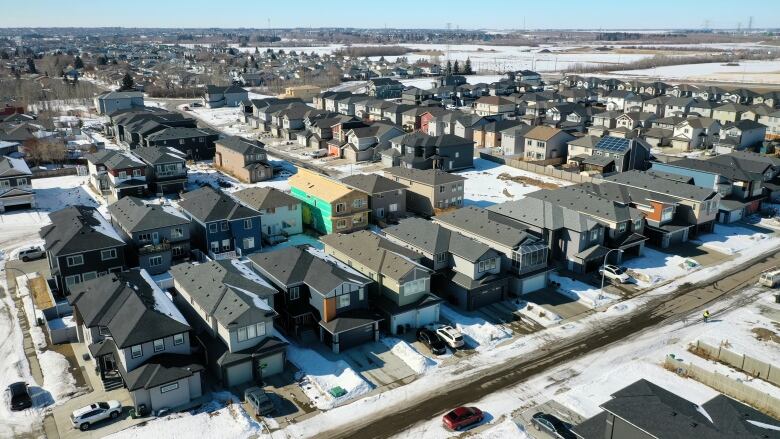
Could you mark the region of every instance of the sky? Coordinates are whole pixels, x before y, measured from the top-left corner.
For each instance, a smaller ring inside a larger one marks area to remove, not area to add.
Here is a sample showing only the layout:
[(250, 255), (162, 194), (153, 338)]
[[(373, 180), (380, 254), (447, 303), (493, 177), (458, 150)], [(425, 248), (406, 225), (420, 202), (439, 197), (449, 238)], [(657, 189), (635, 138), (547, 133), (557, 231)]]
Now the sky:
[(270, 27), (335, 27), (446, 28), (448, 21), (453, 28), (476, 29), (521, 29), (525, 26), (529, 29), (669, 29), (682, 28), (699, 29), (707, 25), (711, 28), (736, 28), (739, 22), (744, 29), (752, 15), (754, 28), (780, 27), (780, 0), (755, 0), (744, 2), (729, 0), (653, 0), (649, 3), (620, 0), (559, 0), (555, 1), (497, 0), (482, 3), (470, 0), (374, 0), (369, 2), (314, 0), (298, 0), (294, 2), (275, 0), (40, 0), (4, 0), (0, 8), (0, 27), (175, 27), (267, 28), (270, 19)]

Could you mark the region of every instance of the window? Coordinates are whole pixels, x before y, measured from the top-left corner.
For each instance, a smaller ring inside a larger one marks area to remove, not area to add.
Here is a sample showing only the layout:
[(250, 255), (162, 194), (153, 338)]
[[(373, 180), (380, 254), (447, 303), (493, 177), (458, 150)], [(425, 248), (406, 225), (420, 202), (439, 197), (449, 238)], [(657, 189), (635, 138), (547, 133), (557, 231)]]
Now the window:
[(385, 213), (384, 210), (384, 208), (377, 208), (376, 212), (376, 216), (379, 218), (383, 218)]
[(598, 238), (599, 234), (598, 230), (594, 230), (592, 231), (591, 232), (591, 241), (596, 241)]
[(118, 173), (118, 177), (121, 179), (123, 179), (127, 177), (127, 175), (126, 171), (121, 171)]
[(252, 219), (244, 219), (243, 224), (244, 224), (244, 228), (245, 230), (249, 230), (252, 229)]
[(74, 256), (69, 256), (66, 258), (66, 262), (68, 267), (83, 265), (84, 262), (83, 255), (72, 255)]
[(289, 300), (296, 300), (300, 298), (300, 291), (299, 287), (292, 287), (288, 290), (288, 294)]
[(358, 293), (359, 302), (360, 301), (364, 301), (365, 297), (365, 294), (363, 289), (361, 288)]
[(16, 180), (17, 186), (20, 186), (27, 185), (27, 179), (25, 178), (17, 178)]
[(353, 217), (353, 225), (357, 225), (362, 223), (363, 221), (363, 215), (356, 215), (354, 216)]
[(179, 389), (179, 384), (180, 383), (177, 382), (163, 386), (160, 387), (160, 392), (163, 393), (169, 392), (175, 390)]
[(0, 180), (0, 188), (10, 188), (10, 181), (8, 180)]
[(149, 266), (152, 267), (160, 266), (163, 263), (162, 256), (153, 256), (149, 258)]
[(438, 263), (442, 263), (446, 262), (447, 258), (447, 254), (445, 253), (441, 253), (436, 255), (436, 262)]
[(140, 177), (141, 175), (141, 170), (139, 169), (134, 169), (133, 172), (133, 177)]
[(247, 250), (252, 249), (253, 249), (255, 245), (254, 242), (254, 237), (245, 237), (247, 238), (243, 238), (243, 249)]
[(175, 334), (173, 337), (173, 345), (180, 345), (184, 343), (184, 335), (182, 334)]
[(359, 199), (355, 199), (352, 204), (354, 209), (355, 208), (358, 209), (358, 208), (362, 208), (364, 204), (364, 200), (361, 198)]
[(75, 284), (77, 284), (81, 282), (81, 278), (79, 274), (75, 274), (77, 275), (66, 276), (65, 281), (66, 285), (70, 287), (71, 286)]
[(398, 204), (394, 203), (392, 205), (391, 203), (388, 207), (389, 212), (397, 212), (398, 210)]
[(83, 273), (82, 276), (82, 280), (85, 281), (91, 280), (97, 278), (97, 272), (95, 271), (91, 271), (93, 272)]
[(210, 243), (210, 247), (211, 251), (215, 253), (219, 251), (219, 241), (213, 241)]
[(176, 228), (171, 229), (171, 238), (176, 239), (174, 238), (179, 238), (183, 237), (184, 233), (183, 232), (183, 228), (179, 227), (174, 227)]
[(254, 324), (238, 328), (237, 333), (237, 338), (238, 342), (242, 342), (248, 340), (259, 337), (264, 336), (266, 333), (265, 321), (260, 323)]
[(223, 231), (228, 231), (229, 229), (229, 223), (226, 221), (222, 221), (220, 224), (220, 230)]
[(622, 223), (620, 223), (618, 227), (619, 232), (621, 233), (625, 232), (626, 228), (626, 223), (624, 222)]
[(184, 145), (185, 144), (185, 140), (183, 139), (179, 139), (179, 143), (180, 145)]
[(110, 332), (106, 326), (99, 326), (99, 334), (102, 336), (110, 336)]
[(346, 228), (346, 220), (345, 220), (341, 219), (343, 220), (338, 220), (336, 225), (337, 229), (342, 229)]
[(140, 345), (135, 345), (131, 347), (131, 358), (137, 358), (142, 356), (143, 354), (142, 346)]
[(178, 257), (183, 255), (184, 254), (184, 250), (180, 247), (176, 246), (171, 248), (172, 256), (174, 257)]
[(215, 223), (210, 223), (208, 227), (209, 229), (209, 233), (216, 233), (217, 231), (217, 224)]
[(336, 212), (339, 213), (344, 212), (346, 208), (346, 205), (343, 203), (338, 203), (336, 206)]
[(153, 348), (154, 352), (160, 352), (165, 350), (165, 346), (164, 339), (158, 339), (153, 341)]
[(350, 294), (343, 294), (339, 296), (337, 296), (337, 309), (343, 308), (349, 306), (350, 304)]
[(222, 249), (223, 251), (227, 251), (231, 249), (230, 241), (229, 239), (226, 239), (222, 240)]
[(147, 241), (151, 240), (151, 234), (149, 233), (140, 233), (138, 236), (138, 240), (141, 241)]
[(442, 185), (443, 186), (439, 186), (439, 193), (443, 193), (445, 191), (445, 187)]
[(634, 224), (634, 228), (635, 230), (639, 230), (641, 228), (642, 224), (642, 220), (640, 219), (636, 220), (635, 220)]
[(423, 292), (425, 291), (425, 286), (426, 282), (424, 278), (408, 282), (403, 285), (403, 295), (411, 295)]
[(117, 257), (117, 253), (116, 249), (108, 249), (106, 250), (102, 250), (101, 253), (101, 260), (106, 261), (104, 260), (109, 260), (114, 259)]

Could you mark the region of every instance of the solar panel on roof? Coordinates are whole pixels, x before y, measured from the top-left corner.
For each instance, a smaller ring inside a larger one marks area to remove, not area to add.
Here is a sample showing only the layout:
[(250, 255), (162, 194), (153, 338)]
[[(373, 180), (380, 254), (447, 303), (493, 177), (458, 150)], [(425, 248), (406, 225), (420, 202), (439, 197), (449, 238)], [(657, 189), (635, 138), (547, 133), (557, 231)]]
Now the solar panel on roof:
[(596, 148), (605, 150), (609, 151), (613, 151), (622, 152), (628, 149), (630, 144), (630, 140), (621, 138), (607, 136), (601, 139), (596, 146)]

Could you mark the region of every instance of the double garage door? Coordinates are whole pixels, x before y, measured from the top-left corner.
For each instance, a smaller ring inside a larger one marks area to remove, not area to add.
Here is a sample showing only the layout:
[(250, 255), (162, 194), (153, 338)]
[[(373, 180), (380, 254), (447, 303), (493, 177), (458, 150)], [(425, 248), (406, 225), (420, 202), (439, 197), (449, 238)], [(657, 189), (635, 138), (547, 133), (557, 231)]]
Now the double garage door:
[(472, 293), (470, 299), (469, 309), (472, 310), (503, 300), (504, 287), (500, 285), (487, 289)]
[(374, 333), (373, 324), (363, 326), (339, 334), (339, 351), (342, 352), (345, 350), (374, 340)]

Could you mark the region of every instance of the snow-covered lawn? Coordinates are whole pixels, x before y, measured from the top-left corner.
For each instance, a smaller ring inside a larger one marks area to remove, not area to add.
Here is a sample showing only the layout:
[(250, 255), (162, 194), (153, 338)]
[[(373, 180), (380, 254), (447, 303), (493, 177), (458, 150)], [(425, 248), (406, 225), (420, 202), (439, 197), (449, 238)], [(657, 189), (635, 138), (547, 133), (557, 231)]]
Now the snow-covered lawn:
[(625, 261), (623, 265), (629, 269), (629, 273), (634, 279), (638, 287), (645, 288), (661, 282), (676, 278), (684, 275), (701, 267), (695, 260), (676, 255), (667, 254), (647, 247), (644, 247), (642, 256)]
[(776, 240), (778, 238), (766, 233), (762, 233), (745, 227), (730, 225), (716, 224), (714, 233), (712, 233), (700, 236), (696, 241), (702, 243), (704, 247), (724, 254), (731, 255), (745, 250), (755, 246), (757, 242), (771, 238)]
[(557, 291), (566, 296), (581, 303), (589, 308), (596, 308), (613, 302), (621, 298), (616, 295), (601, 291), (599, 287), (593, 287), (589, 285), (571, 278), (560, 275), (556, 273), (550, 273), (550, 280), (561, 284)]
[(512, 333), (510, 331), (488, 322), (480, 317), (472, 317), (461, 314), (451, 307), (447, 305), (442, 305), (440, 309), (440, 314), (442, 318), (448, 321), (463, 334), (465, 343), (471, 347), (481, 350), (486, 349), (496, 344), (502, 340), (511, 337)]
[(288, 179), (291, 174), (287, 169), (290, 168), (295, 169), (288, 162), (280, 162), (284, 170), (273, 179), (252, 184), (243, 183), (232, 177), (213, 168), (210, 162), (199, 162), (192, 165), (188, 166), (188, 190), (194, 190), (199, 186), (208, 184), (215, 188), (220, 187), (220, 183), (226, 186), (226, 183), (231, 186), (223, 189), (227, 192), (233, 192), (250, 187), (271, 187), (283, 191), (290, 191)]
[(247, 134), (251, 129), (247, 124), (243, 122), (243, 114), (242, 107), (207, 108), (203, 107), (192, 107), (188, 113), (207, 124), (220, 130), (228, 134), (235, 135)]
[(390, 348), (391, 352), (405, 363), (418, 375), (426, 372), (437, 365), (436, 361), (423, 355), (416, 351), (413, 347), (403, 340), (391, 337), (384, 337), (379, 340), (388, 347)]
[(485, 207), (490, 205), (523, 198), (527, 194), (542, 189), (537, 183), (550, 187), (558, 187), (570, 185), (572, 183), (554, 178), (495, 163), (479, 158), (474, 158), (474, 169), (456, 173), (468, 179), (464, 184), (464, 203)]

